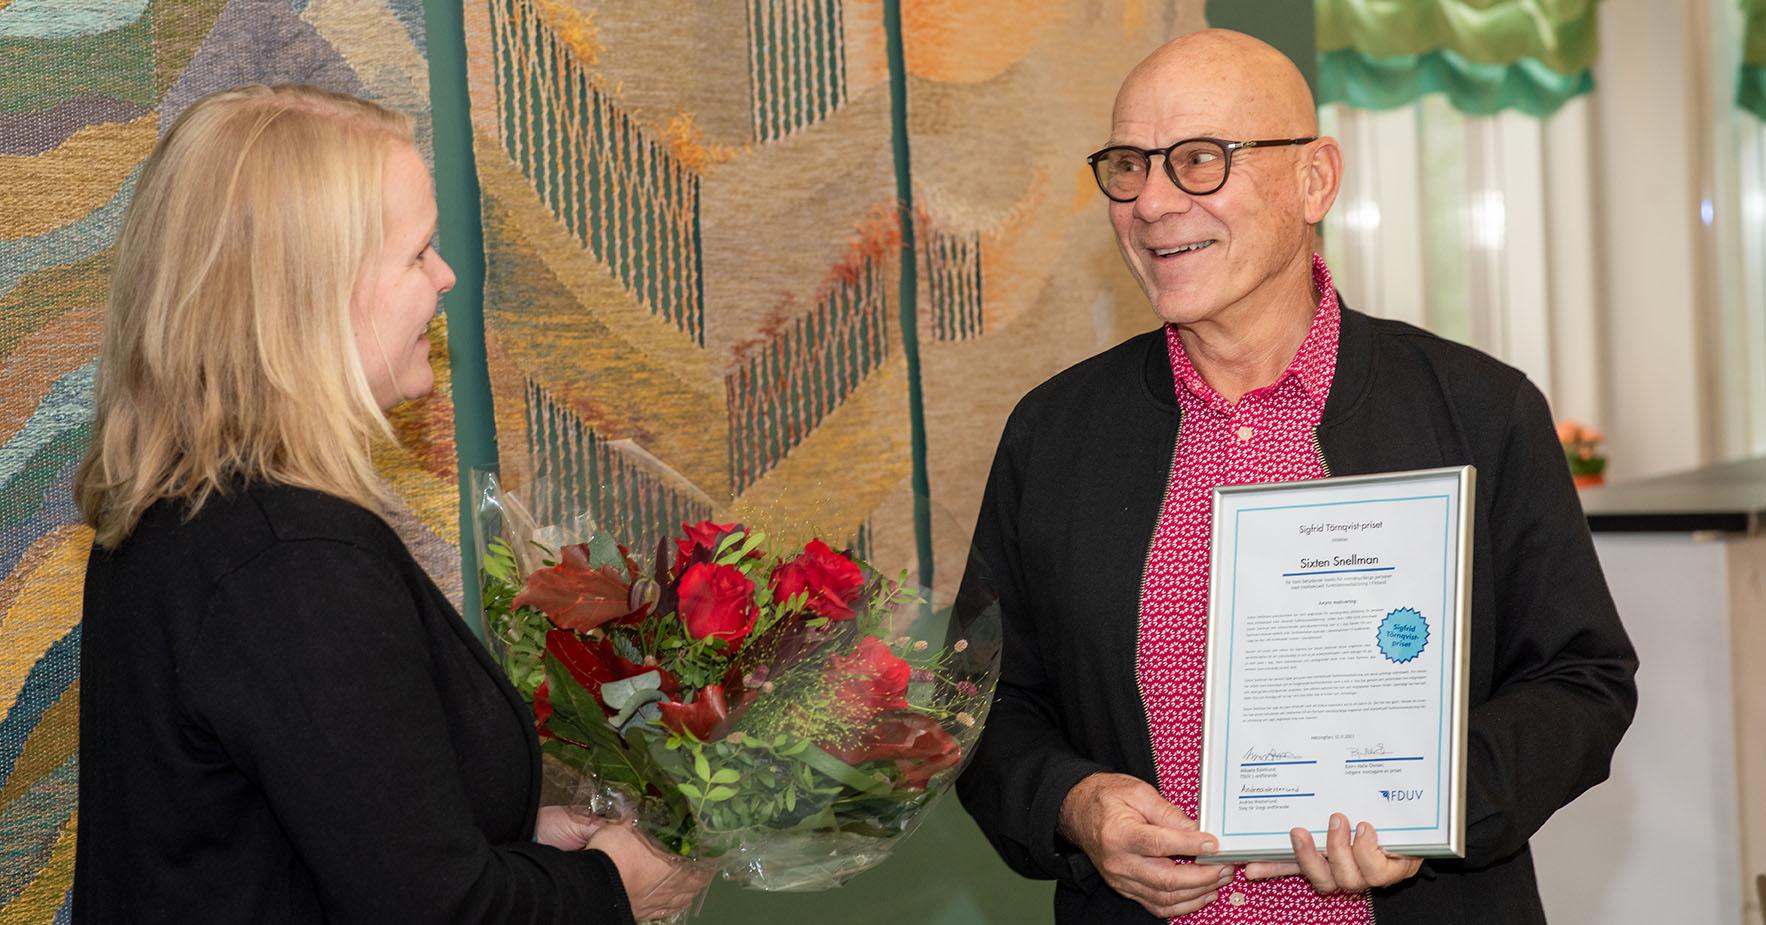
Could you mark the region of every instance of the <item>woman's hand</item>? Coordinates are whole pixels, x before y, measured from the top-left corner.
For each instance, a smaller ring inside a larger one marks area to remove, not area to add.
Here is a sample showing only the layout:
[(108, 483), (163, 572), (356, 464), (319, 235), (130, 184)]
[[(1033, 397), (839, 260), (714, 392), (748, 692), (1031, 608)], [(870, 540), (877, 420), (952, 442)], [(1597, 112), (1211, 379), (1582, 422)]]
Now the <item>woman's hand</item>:
[(564, 806), (542, 806), (537, 813), (534, 841), (567, 851), (585, 849), (593, 835), (608, 822), (600, 817), (578, 813)]
[(647, 837), (627, 823), (610, 823), (603, 824), (589, 839), (586, 847), (604, 852), (614, 861), (631, 904), (635, 920), (641, 922), (668, 918), (689, 907), (711, 882), (712, 869), (694, 865), (661, 850)]

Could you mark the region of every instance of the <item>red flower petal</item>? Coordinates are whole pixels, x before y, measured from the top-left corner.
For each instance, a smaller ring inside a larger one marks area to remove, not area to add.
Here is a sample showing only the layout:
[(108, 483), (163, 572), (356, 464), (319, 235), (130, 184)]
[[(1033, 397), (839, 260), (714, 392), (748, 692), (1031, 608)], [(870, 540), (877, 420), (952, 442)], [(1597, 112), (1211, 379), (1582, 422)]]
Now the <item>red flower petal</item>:
[(875, 636), (865, 636), (852, 653), (830, 656), (827, 670), (835, 684), (834, 697), (840, 708), (856, 712), (863, 716), (907, 707), (906, 690), (911, 677), (911, 666)]
[(864, 584), (863, 571), (851, 559), (834, 551), (818, 538), (805, 545), (803, 553), (776, 569), (771, 582), (775, 602), (781, 603), (800, 593), (808, 592), (807, 610), (835, 621), (854, 617), (852, 606)]
[(758, 610), (753, 599), (754, 583), (735, 566), (719, 565), (706, 562), (693, 565), (681, 576), (678, 586), (678, 612), (689, 633), (696, 639), (716, 637), (733, 643), (744, 639), (752, 629), (758, 617)]
[(671, 731), (689, 733), (701, 741), (711, 741), (728, 716), (727, 706), (721, 685), (713, 684), (700, 690), (691, 705), (672, 701), (659, 703), (662, 724)]
[(923, 789), (934, 775), (959, 763), (962, 754), (954, 738), (932, 718), (919, 714), (891, 714), (883, 717), (856, 743), (843, 747), (836, 744), (823, 744), (823, 749), (848, 764), (857, 765), (872, 761), (893, 760), (901, 773), (903, 785), (911, 789)]

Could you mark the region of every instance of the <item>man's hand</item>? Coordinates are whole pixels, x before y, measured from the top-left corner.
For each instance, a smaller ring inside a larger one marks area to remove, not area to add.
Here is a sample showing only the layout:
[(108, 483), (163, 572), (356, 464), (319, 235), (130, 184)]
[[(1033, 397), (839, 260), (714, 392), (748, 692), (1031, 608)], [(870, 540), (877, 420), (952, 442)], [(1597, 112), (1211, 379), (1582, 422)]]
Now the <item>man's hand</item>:
[(1305, 877), (1317, 893), (1362, 892), (1374, 887), (1389, 886), (1414, 876), (1420, 868), (1423, 859), (1386, 854), (1379, 846), (1376, 828), (1365, 822), (1359, 824), (1352, 841), (1347, 817), (1334, 813), (1330, 819), (1325, 852), (1320, 856), (1310, 832), (1303, 828), (1295, 828), (1289, 833), (1296, 855), (1295, 864), (1259, 862), (1245, 865), (1248, 879), (1263, 879), (1298, 874)]
[(1156, 789), (1136, 777), (1112, 773), (1099, 773), (1086, 777), (1070, 791), (1061, 805), (1059, 832), (1085, 852), (1110, 888), (1162, 918), (1189, 913), (1208, 904), (1234, 875), (1231, 865), (1176, 864), (1172, 857), (1206, 855), (1218, 849), (1216, 839), (1199, 831), (1196, 823), (1164, 799)]

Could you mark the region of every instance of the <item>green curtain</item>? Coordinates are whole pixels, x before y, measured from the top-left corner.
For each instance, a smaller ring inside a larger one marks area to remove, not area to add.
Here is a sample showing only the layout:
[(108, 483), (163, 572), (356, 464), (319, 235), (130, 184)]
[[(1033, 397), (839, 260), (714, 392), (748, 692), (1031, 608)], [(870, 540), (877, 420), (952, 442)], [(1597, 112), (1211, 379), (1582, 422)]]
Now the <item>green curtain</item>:
[(1598, 50), (1595, 0), (1315, 0), (1319, 49), (1319, 102), (1340, 102), (1359, 108), (1382, 109), (1408, 105), (1426, 93), (1442, 93), (1461, 112), (1483, 115), (1511, 108), (1544, 118), (1570, 99), (1593, 89), (1591, 68)]
[(1743, 56), (1738, 81), (1737, 104), (1766, 121), (1766, 0), (1739, 0), (1744, 16)]

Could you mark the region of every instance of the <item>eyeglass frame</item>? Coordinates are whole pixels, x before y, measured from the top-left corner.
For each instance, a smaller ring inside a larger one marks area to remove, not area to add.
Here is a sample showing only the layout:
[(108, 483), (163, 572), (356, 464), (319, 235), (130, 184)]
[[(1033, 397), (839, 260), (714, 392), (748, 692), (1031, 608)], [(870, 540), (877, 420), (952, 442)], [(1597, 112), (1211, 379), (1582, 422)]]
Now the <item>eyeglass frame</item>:
[[(1302, 145), (1317, 141), (1319, 135), (1298, 138), (1233, 141), (1207, 136), (1199, 136), (1181, 139), (1166, 147), (1157, 149), (1146, 149), (1128, 145), (1111, 145), (1089, 155), (1087, 162), (1101, 191), (1113, 202), (1126, 203), (1135, 201), (1141, 193), (1127, 199), (1119, 199), (1112, 195), (1097, 172), (1097, 162), (1110, 152), (1120, 150), (1134, 151), (1145, 157), (1150, 168), (1154, 154), (1163, 156), (1165, 174), (1178, 189), (1190, 196), (1207, 196), (1219, 191), (1227, 183), (1235, 153), (1241, 149)], [(1170, 155), (1178, 147), (1195, 142), (1208, 142), (1218, 146), (1225, 152), (1225, 163), (1220, 183), (1205, 192), (1195, 192), (1184, 186), (1173, 167)]]

